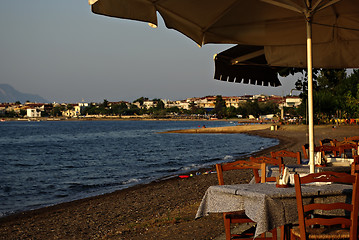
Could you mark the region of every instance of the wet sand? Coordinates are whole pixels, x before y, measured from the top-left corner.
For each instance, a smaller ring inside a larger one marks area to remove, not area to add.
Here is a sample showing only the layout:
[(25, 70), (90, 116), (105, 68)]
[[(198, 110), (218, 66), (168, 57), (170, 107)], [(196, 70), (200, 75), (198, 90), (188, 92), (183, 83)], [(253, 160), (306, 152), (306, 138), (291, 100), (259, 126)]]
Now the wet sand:
[[(0, 218), (0, 239), (132, 239), (213, 239), (224, 233), (222, 214), (212, 214), (194, 221), (195, 215), (203, 195), (209, 186), (217, 184), (216, 174), (212, 173), (204, 174), (208, 171), (213, 169), (201, 169), (202, 174), (183, 179), (173, 178), (137, 186), (107, 194), (66, 203)], [(264, 128), (255, 129), (250, 125), (229, 127), (232, 129), (208, 128), (193, 129), (198, 133), (244, 133), (280, 139), (279, 145), (258, 152), (254, 155), (269, 156), (270, 151), (284, 149), (295, 151), (301, 151), (301, 146), (307, 142), (307, 126), (288, 125), (282, 126), (276, 131), (270, 131), (270, 125), (263, 124)], [(321, 138), (335, 138), (342, 141), (344, 137), (359, 135), (359, 126), (342, 126), (335, 128), (331, 126), (315, 126), (315, 140), (317, 144)], [(245, 183), (251, 179), (251, 172), (245, 172), (239, 176), (232, 173), (229, 177), (231, 182)]]

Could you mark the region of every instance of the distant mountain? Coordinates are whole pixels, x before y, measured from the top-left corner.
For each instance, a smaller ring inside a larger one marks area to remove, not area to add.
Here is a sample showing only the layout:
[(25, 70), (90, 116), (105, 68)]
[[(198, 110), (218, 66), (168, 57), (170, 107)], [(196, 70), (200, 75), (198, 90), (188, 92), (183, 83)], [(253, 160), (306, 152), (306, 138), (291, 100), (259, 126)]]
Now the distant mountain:
[(48, 100), (45, 99), (38, 95), (23, 93), (22, 93), (18, 91), (8, 84), (0, 84), (0, 103), (13, 102), (20, 101), (21, 103), (25, 103), (26, 101), (42, 103), (48, 103)]

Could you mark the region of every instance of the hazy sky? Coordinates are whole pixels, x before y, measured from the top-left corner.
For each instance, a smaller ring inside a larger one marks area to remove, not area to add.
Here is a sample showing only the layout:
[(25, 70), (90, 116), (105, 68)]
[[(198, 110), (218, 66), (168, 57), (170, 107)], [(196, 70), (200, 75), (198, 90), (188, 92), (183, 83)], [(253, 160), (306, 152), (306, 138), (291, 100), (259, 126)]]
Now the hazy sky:
[(206, 45), (200, 48), (191, 40), (176, 31), (167, 29), (161, 21), (157, 29), (153, 29), (145, 23), (127, 20), (111, 18), (99, 15), (93, 14), (86, 0), (63, 0), (59, 1), (39, 0), (2, 0), (0, 11), (0, 82), (9, 84), (19, 91), (26, 93), (37, 94), (52, 102), (78, 102), (83, 100), (87, 102), (101, 102), (105, 99), (112, 101), (132, 101), (142, 96), (152, 99), (157, 98), (179, 100), (191, 97), (201, 97), (209, 95), (238, 96), (246, 94), (268, 94), (287, 95), (294, 86), (295, 77), (281, 78), (282, 87), (262, 87), (243, 84), (223, 82), (213, 79), (214, 69), (213, 55), (232, 46), (230, 45)]

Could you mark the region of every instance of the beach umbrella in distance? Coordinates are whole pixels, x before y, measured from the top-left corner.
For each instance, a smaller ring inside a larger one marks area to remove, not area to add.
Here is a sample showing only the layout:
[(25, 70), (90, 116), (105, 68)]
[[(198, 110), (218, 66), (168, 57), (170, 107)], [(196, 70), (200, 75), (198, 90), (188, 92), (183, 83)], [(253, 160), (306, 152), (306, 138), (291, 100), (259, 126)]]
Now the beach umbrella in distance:
[(359, 0), (220, 0), (93, 0), (88, 0), (94, 13), (108, 16), (147, 22), (153, 26), (157, 26), (157, 12), (162, 17), (167, 28), (177, 30), (194, 41), (200, 46), (207, 43), (220, 43), (264, 46), (266, 59), (271, 66), (277, 66), (302, 67), (307, 68), (308, 80), (308, 117), (310, 172), (314, 172), (314, 137), (312, 68), (359, 68)]

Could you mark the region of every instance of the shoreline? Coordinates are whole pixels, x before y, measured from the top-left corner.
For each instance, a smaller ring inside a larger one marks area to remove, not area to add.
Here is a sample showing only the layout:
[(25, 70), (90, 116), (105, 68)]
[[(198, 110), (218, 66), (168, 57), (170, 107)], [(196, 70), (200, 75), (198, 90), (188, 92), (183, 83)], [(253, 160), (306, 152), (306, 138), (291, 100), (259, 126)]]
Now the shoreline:
[[(0, 239), (20, 239), (25, 238), (48, 239), (168, 239), (212, 239), (224, 232), (222, 214), (214, 214), (194, 221), (195, 214), (206, 189), (211, 185), (217, 185), (216, 174), (203, 174), (185, 179), (173, 178), (156, 180), (150, 183), (137, 185), (110, 193), (63, 203), (43, 208), (14, 214), (0, 218)], [(268, 155), (271, 151), (285, 149), (299, 151), (306, 139), (306, 130), (307, 126), (285, 125), (275, 132), (268, 129), (253, 129), (249, 131), (237, 130), (241, 133), (279, 139), (279, 144), (252, 154), (250, 156)], [(359, 132), (359, 126), (341, 126), (335, 130), (330, 126), (316, 126), (316, 143), (324, 136), (329, 137), (335, 136), (339, 141), (345, 136), (352, 136)], [(248, 182), (251, 174), (243, 174), (240, 178), (241, 183)], [(210, 132), (210, 128), (202, 129), (201, 130)], [(200, 170), (213, 170), (213, 167)], [(230, 176), (235, 180), (239, 176)]]
[[(48, 122), (57, 121), (210, 121), (208, 122), (217, 121), (223, 121), (243, 123), (252, 124), (256, 124), (261, 122), (253, 119), (245, 119), (247, 118), (241, 119), (237, 118), (229, 119), (219, 119), (197, 118), (160, 118), (136, 117), (132, 117), (128, 118), (124, 117), (114, 117), (108, 116), (106, 117), (82, 117), (78, 118), (56, 117), (49, 117), (27, 118), (12, 118), (4, 117), (6, 118), (1, 118), (1, 122), (12, 121), (24, 122), (31, 121), (45, 121), (43, 122), (50, 121)], [(272, 123), (270, 120), (266, 120), (262, 123)]]

